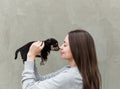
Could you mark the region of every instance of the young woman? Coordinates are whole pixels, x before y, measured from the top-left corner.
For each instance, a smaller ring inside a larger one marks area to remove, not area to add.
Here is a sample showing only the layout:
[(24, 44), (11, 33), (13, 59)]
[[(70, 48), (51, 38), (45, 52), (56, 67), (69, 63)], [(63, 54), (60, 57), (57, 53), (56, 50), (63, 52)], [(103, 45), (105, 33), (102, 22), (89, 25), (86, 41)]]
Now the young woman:
[(81, 29), (77, 29), (77, 30), (70, 31), (66, 36), (64, 40), (64, 43), (60, 46), (60, 50), (61, 56), (62, 58), (67, 60), (69, 64), (61, 69), (53, 73), (47, 74), (49, 75), (41, 76), (38, 72), (35, 63), (35, 57), (36, 55), (40, 55), (40, 52), (44, 46), (44, 42), (42, 45), (42, 42), (38, 41), (39, 42), (34, 42), (31, 46), (27, 55), (27, 60), (24, 65), (24, 70), (22, 74), (22, 88), (25, 89), (100, 89), (101, 79), (100, 73), (98, 67), (97, 59), (96, 54), (94, 42), (92, 36), (86, 31)]

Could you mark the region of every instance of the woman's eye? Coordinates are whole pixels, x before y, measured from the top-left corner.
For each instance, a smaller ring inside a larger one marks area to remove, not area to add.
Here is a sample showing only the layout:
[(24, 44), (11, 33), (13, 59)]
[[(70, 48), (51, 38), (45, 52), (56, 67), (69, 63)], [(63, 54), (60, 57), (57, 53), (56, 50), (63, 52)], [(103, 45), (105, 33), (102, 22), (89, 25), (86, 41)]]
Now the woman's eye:
[(64, 45), (65, 48), (67, 45)]

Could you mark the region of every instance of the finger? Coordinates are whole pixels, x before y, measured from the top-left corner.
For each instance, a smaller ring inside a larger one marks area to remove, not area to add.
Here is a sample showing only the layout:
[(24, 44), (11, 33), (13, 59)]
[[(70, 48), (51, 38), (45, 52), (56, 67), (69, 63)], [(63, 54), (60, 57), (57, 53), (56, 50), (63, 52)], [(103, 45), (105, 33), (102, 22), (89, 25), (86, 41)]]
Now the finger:
[(36, 44), (36, 45), (40, 43), (40, 41), (37, 41), (32, 44)]
[(41, 47), (43, 44), (43, 40), (40, 45)]
[(42, 41), (37, 41), (37, 44), (40, 44), (41, 42)]
[(43, 44), (45, 43), (42, 41), (37, 41), (36, 44), (37, 45), (41, 48), (45, 47), (44, 46)]
[(42, 48), (43, 48), (45, 44), (44, 43), (42, 40), (41, 47)]
[(40, 46), (41, 45), (41, 41), (37, 41), (36, 44), (36, 45)]

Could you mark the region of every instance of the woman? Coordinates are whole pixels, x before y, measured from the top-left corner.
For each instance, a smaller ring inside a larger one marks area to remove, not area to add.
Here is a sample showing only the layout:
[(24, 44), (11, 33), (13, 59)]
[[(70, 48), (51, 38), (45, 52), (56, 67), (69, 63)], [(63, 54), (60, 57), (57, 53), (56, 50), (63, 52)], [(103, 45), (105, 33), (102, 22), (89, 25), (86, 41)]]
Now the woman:
[(36, 55), (40, 55), (40, 52), (44, 46), (44, 42), (42, 45), (42, 42), (39, 41), (32, 44), (27, 55), (27, 61), (25, 62), (24, 69), (22, 76), (22, 83), (23, 89), (100, 89), (100, 84), (101, 80), (100, 73), (98, 67), (97, 60), (94, 43), (93, 39), (89, 33), (83, 30), (79, 29), (71, 31), (70, 31), (65, 38), (63, 43), (60, 48), (61, 57), (65, 59), (69, 62), (69, 65), (66, 66), (56, 72), (43, 76), (39, 75), (35, 64), (35, 57)]

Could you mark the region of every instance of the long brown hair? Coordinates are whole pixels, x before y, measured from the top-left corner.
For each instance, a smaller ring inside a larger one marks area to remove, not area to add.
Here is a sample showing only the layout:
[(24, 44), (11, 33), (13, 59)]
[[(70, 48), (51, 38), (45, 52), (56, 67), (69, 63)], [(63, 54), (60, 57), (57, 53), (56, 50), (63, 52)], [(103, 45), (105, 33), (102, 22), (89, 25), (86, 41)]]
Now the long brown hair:
[(101, 87), (101, 77), (98, 66), (97, 60), (95, 47), (93, 38), (92, 37), (87, 31), (81, 29), (78, 29), (71, 31), (68, 33), (69, 37), (70, 48), (72, 53), (72, 55), (78, 68), (81, 75), (82, 75), (83, 81), (83, 89), (100, 89)]

